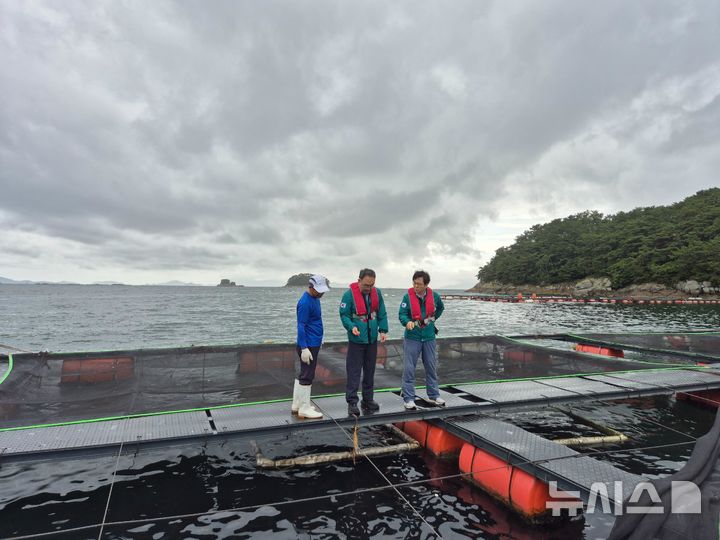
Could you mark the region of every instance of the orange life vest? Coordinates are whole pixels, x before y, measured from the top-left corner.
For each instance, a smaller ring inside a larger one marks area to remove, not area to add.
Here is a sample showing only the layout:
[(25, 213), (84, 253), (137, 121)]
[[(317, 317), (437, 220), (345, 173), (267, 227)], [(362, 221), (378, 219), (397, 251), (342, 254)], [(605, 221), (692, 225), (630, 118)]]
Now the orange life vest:
[[(364, 296), (360, 290), (358, 282), (354, 282), (349, 285), (352, 293), (355, 307), (355, 313), (356, 317), (363, 321), (368, 321), (368, 314)], [(376, 288), (372, 287), (370, 294), (370, 299), (371, 307), (369, 316), (371, 319), (375, 319), (379, 308), (379, 297)]]
[(423, 320), (419, 299), (413, 288), (408, 288), (408, 296), (410, 304), (412, 320), (420, 321), (422, 327), (433, 321), (434, 321), (435, 308), (433, 291), (429, 286), (426, 290), (425, 300), (426, 298), (426, 316)]

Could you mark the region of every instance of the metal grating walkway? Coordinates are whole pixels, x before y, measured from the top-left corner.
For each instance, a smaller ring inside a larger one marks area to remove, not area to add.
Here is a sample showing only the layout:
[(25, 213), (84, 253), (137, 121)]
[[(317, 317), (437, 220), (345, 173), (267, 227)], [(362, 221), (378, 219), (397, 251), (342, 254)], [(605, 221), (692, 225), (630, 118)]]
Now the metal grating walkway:
[[(583, 455), (565, 446), (531, 433), (517, 426), (491, 418), (461, 418), (434, 422), (459, 437), (520, 468), (546, 482), (555, 481), (560, 489), (578, 491), (586, 502), (591, 491), (599, 492), (598, 483), (604, 484), (609, 500), (619, 503), (630, 495), (637, 484), (644, 479), (640, 476), (628, 473), (609, 464)], [(621, 482), (621, 488), (616, 491), (614, 482)]]
[[(56, 452), (95, 450), (123, 445), (168, 444), (172, 441), (185, 441), (210, 437), (318, 429), (339, 425), (346, 427), (355, 426), (356, 420), (347, 416), (347, 405), (343, 396), (312, 399), (325, 416), (322, 420), (308, 421), (298, 420), (289, 413), (290, 402), (233, 406), (178, 413), (149, 415), (44, 427), (16, 428), (0, 431), (0, 460), (18, 459)], [(644, 370), (640, 372), (621, 372), (587, 376), (542, 378), (530, 380), (455, 385), (440, 391), (447, 406), (425, 408), (412, 412), (406, 411), (399, 393), (390, 391), (376, 392), (375, 398), (381, 406), (380, 413), (361, 416), (356, 422), (360, 425), (375, 425), (398, 421), (441, 418), (516, 409), (582, 400), (615, 399), (720, 388), (720, 369)]]

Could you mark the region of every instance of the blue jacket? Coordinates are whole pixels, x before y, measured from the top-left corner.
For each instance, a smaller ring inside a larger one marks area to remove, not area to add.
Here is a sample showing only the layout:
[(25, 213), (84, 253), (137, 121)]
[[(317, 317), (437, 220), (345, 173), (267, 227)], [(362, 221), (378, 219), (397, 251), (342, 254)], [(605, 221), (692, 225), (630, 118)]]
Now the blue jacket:
[(317, 347), (322, 344), (323, 336), (323, 326), (320, 299), (312, 297), (307, 290), (299, 300), (296, 307), (297, 321), (297, 344), (300, 348)]

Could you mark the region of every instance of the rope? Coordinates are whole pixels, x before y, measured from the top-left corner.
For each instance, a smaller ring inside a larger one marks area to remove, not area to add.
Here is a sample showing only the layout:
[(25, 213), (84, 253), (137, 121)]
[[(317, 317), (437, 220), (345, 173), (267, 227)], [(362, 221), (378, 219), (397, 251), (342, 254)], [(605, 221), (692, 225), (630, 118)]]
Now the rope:
[[(97, 539), (101, 540), (101, 539), (106, 522), (114, 486), (117, 475), (117, 472), (124, 445), (124, 435), (129, 422), (122, 422), (121, 432), (121, 436), (123, 439), (120, 444), (110, 483), (110, 486), (101, 524)], [(137, 397), (136, 393), (130, 405), (130, 411), (134, 408)]]
[(13, 351), (23, 353), (31, 353), (29, 354), (33, 353), (30, 351), (0, 343), (0, 348), (2, 348)]
[[(406, 497), (401, 493), (396, 485), (392, 483), (373, 461), (368, 455), (363, 456), (383, 479), (396, 493), (404, 502), (433, 533), (436, 534), (438, 538), (442, 538), (438, 531), (431, 525), (427, 521), (420, 511), (414, 507)], [(357, 443), (357, 426), (358, 418), (356, 421), (355, 430), (353, 435), (349, 434), (331, 415), (330, 418), (341, 431), (355, 444)]]

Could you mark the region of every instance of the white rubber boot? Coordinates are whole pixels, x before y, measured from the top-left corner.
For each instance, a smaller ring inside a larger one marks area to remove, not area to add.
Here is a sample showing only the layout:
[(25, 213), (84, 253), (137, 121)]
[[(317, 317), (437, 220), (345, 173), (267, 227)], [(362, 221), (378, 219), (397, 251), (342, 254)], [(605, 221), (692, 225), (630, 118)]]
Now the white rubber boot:
[(300, 406), (298, 412), (298, 417), (302, 419), (319, 419), (323, 417), (322, 413), (314, 408), (310, 402), (311, 390), (311, 386), (299, 385), (299, 396)]
[(300, 407), (300, 390), (301, 386), (298, 379), (295, 379), (294, 384), (293, 394), (293, 398), (291, 408), (291, 413), (296, 416)]

